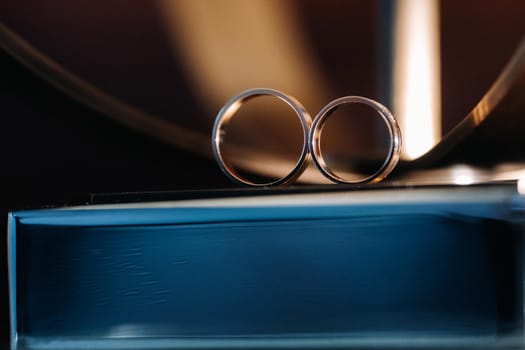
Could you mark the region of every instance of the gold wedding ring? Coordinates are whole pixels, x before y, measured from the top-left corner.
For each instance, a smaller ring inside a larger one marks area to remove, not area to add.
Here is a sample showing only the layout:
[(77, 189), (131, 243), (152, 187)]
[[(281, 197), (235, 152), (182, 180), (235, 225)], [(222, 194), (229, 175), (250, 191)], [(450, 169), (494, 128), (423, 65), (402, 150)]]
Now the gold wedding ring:
[[(258, 187), (263, 187), (289, 184), (294, 182), (304, 171), (309, 163), (309, 154), (308, 139), (309, 129), (312, 121), (310, 116), (299, 101), (292, 97), (286, 94), (276, 90), (263, 88), (256, 88), (242, 92), (228, 101), (219, 112), (216, 118), (212, 133), (212, 146), (214, 155), (222, 171), (230, 178), (239, 184)], [(284, 176), (275, 180), (267, 182), (254, 182), (242, 176), (235, 168), (230, 160), (226, 159), (221, 149), (221, 142), (223, 141), (224, 129), (228, 123), (243, 104), (251, 99), (261, 96), (273, 96), (284, 102), (293, 109), (300, 121), (303, 135), (303, 144), (299, 158), (291, 171)]]
[[(309, 136), (309, 143), (311, 155), (315, 164), (324, 176), (336, 183), (349, 184), (353, 184), (376, 183), (384, 179), (395, 167), (399, 161), (402, 141), (400, 129), (396, 120), (385, 106), (373, 100), (359, 96), (345, 96), (332, 101), (325, 106), (321, 110), (314, 119)], [(387, 127), (390, 138), (389, 148), (386, 159), (376, 172), (368, 176), (355, 180), (351, 180), (343, 178), (330, 169), (325, 160), (321, 148), (321, 139), (323, 128), (328, 119), (337, 109), (346, 104), (364, 104), (372, 108), (381, 116)]]

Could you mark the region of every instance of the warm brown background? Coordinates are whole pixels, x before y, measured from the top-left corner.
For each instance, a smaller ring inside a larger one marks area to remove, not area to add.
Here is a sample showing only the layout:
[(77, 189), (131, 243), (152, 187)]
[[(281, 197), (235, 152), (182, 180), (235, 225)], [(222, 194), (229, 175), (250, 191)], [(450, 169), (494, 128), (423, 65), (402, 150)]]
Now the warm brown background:
[[(161, 9), (155, 2), (131, 2), (115, 0), (98, 3), (83, 0), (77, 1), (52, 0), (48, 1), (9, 1), (0, 3), (0, 20), (12, 28), (36, 47), (57, 61), (102, 89), (139, 107), (190, 128), (209, 132), (209, 118), (205, 118), (210, 111), (197, 92), (191, 90), (191, 76), (185, 73), (185, 67), (172, 52), (159, 13)], [(441, 4), (442, 89), (443, 133), (447, 132), (463, 118), (487, 90), (509, 58), (525, 31), (522, 15), (525, 11), (525, 3), (511, 0), (493, 1), (465, 1), (443, 0)], [(389, 1), (350, 1), (330, 0), (321, 2), (313, 1), (291, 1), (292, 8), (297, 12), (315, 58), (333, 88), (334, 98), (342, 95), (355, 94), (380, 99), (379, 72), (381, 27), (381, 11)]]

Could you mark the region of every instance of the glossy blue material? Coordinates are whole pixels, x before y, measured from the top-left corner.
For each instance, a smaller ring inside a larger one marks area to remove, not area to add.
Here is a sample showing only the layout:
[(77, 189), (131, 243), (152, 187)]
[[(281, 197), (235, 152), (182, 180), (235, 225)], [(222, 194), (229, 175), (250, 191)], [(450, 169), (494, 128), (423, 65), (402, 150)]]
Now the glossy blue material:
[[(373, 339), (377, 337), (488, 337), (513, 335), (523, 327), (522, 307), (521, 230), (508, 220), (466, 215), (470, 211), (482, 212), (495, 203), (480, 203), (478, 208), (470, 204), (417, 205), (349, 206), (231, 208), (147, 208), (84, 210), (50, 210), (14, 213), (15, 229), (12, 233), (16, 262), (14, 311), (19, 348), (52, 348), (83, 347), (111, 348), (112, 340), (155, 340), (160, 348), (193, 347), (202, 339), (216, 339), (203, 347), (222, 344), (226, 349), (242, 339), (336, 339), (357, 336)], [(242, 347), (260, 346), (248, 340)], [(169, 340), (166, 346), (159, 345), (159, 339)]]

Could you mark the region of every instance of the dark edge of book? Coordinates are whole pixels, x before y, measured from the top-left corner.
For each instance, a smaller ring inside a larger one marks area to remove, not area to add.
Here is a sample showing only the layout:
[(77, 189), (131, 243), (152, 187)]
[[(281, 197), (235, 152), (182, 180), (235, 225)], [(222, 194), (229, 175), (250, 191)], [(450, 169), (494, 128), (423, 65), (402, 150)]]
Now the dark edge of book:
[(328, 193), (365, 190), (369, 191), (403, 189), (430, 188), (435, 189), (455, 187), (460, 188), (470, 187), (505, 186), (511, 186), (516, 187), (517, 181), (513, 180), (508, 181), (502, 181), (472, 184), (467, 186), (463, 185), (445, 185), (441, 184), (433, 185), (403, 185), (388, 183), (369, 185), (303, 185), (269, 188), (251, 188), (247, 187), (222, 189), (170, 191), (146, 192), (99, 193), (95, 193), (91, 194), (87, 205), (121, 204), (131, 203), (172, 201), (204, 199), (233, 198), (256, 196), (286, 195), (315, 193)]

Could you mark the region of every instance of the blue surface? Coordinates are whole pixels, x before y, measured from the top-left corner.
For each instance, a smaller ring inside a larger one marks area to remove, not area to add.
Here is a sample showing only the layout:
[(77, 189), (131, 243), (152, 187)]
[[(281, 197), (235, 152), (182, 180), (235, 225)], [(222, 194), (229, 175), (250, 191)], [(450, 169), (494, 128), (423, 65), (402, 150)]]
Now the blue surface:
[(402, 334), (481, 336), (501, 335), (522, 328), (521, 233), (506, 221), (453, 214), (449, 206), (433, 207), (429, 213), (422, 213), (417, 204), (402, 208), (376, 207), (369, 210), (341, 207), (337, 208), (191, 209), (131, 209), (108, 211), (45, 211), (20, 213), (16, 217), (16, 307), (18, 337), (36, 339), (83, 339), (210, 336), (228, 337), (265, 336), (299, 337), (303, 335)]

